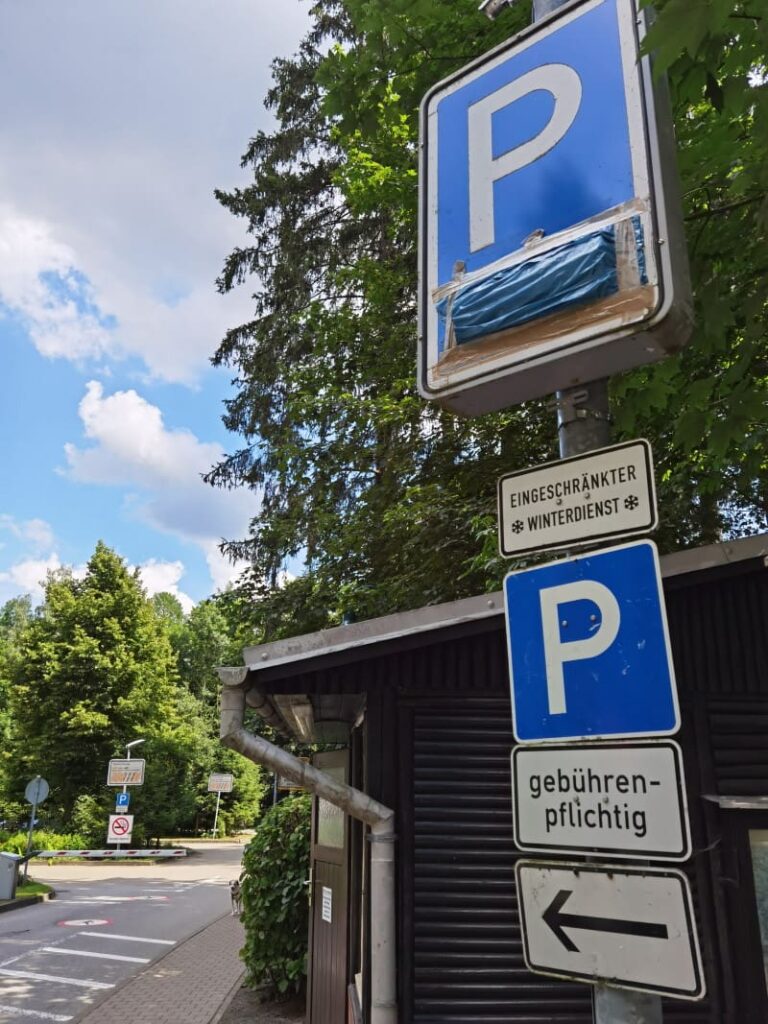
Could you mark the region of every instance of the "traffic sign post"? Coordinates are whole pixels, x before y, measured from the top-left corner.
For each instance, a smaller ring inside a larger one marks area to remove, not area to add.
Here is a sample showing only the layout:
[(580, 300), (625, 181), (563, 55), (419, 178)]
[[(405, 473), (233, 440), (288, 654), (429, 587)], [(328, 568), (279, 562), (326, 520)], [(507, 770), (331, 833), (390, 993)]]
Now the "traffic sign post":
[(690, 857), (691, 847), (682, 753), (678, 745), (671, 741), (629, 743), (516, 747), (512, 753), (513, 823), (516, 845), (524, 851), (589, 855), (608, 853), (611, 857), (682, 861)]
[(652, 541), (639, 541), (509, 574), (504, 581), (505, 606), (510, 665), (514, 735), (519, 743), (672, 735), (679, 729), (679, 711), (657, 551)]
[(646, 440), (637, 440), (502, 476), (498, 483), (499, 545), (502, 557), (515, 557), (528, 553), (562, 549), (649, 533), (658, 526), (651, 448)]
[(649, 61), (638, 54), (646, 18), (632, 0), (584, 0), (513, 38), (436, 85), (422, 102), (419, 386), (422, 394), (460, 413), (476, 415), (660, 359), (686, 344), (692, 322), (690, 292), (672, 143), (664, 125), (662, 85), (652, 77)]
[(129, 843), (131, 840), (134, 816), (129, 814), (116, 814), (110, 815), (107, 836), (107, 844), (114, 844)]
[(519, 861), (515, 869), (520, 905), (526, 963), (531, 971), (595, 983), (603, 981), (615, 986), (691, 1000), (703, 999), (706, 989), (694, 919), (692, 896), (687, 878), (679, 871), (601, 864)]
[[(422, 103), (419, 385), (421, 394), (461, 414), (478, 415), (555, 391), (561, 462), (500, 480), (499, 539), (503, 556), (562, 549), (651, 532), (657, 525), (650, 450), (642, 442), (610, 449), (608, 378), (614, 373), (661, 358), (686, 344), (691, 326), (690, 285), (676, 182), (674, 144), (662, 79), (652, 77), (649, 59), (638, 54), (646, 19), (636, 0), (575, 0), (534, 0), (534, 16), (547, 18), (435, 86)], [(646, 541), (508, 575), (505, 592), (515, 738), (524, 746), (514, 753), (516, 840), (522, 848), (679, 859), (691, 848), (679, 748), (670, 742), (599, 743), (595, 740), (674, 735), (679, 727), (679, 713), (656, 549)], [(701, 999), (704, 988), (687, 882), (680, 873), (627, 866), (519, 864), (517, 889), (529, 969), (594, 982), (596, 1024), (661, 1022), (660, 994)], [(482, 5), (492, 17), (505, 5), (501, 2)], [(595, 451), (577, 467), (570, 457)]]
[(25, 885), (28, 877), (28, 868), (32, 845), (33, 832), (36, 816), (37, 806), (45, 800), (49, 794), (50, 790), (47, 780), (38, 775), (28, 783), (25, 789), (25, 798), (31, 805), (24, 866), (23, 881)]

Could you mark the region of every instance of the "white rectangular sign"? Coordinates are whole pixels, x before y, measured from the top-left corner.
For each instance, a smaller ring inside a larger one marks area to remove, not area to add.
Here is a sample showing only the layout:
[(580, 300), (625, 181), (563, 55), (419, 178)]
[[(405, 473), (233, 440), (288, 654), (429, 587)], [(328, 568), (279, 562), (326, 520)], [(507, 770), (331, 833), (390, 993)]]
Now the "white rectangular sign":
[(681, 999), (697, 1000), (703, 998), (706, 990), (688, 880), (680, 871), (623, 866), (519, 861), (515, 868), (526, 964), (531, 971), (588, 982), (606, 981), (613, 986), (652, 992)]
[(112, 844), (130, 843), (132, 835), (132, 831), (134, 816), (129, 814), (115, 814), (110, 816), (107, 837), (107, 843)]
[(641, 439), (502, 476), (498, 481), (499, 545), (502, 557), (514, 557), (528, 553), (577, 547), (584, 544), (644, 534), (656, 529), (658, 521), (651, 447), (646, 440)]
[(112, 759), (109, 763), (107, 782), (107, 786), (138, 785), (142, 785), (144, 781), (145, 765), (145, 759)]
[(332, 911), (333, 893), (331, 888), (324, 886), (322, 888), (322, 897), (321, 914), (323, 922), (332, 923)]
[(519, 747), (512, 752), (513, 824), (516, 845), (524, 851), (583, 854), (606, 853), (616, 857), (683, 861), (690, 856), (691, 846), (682, 757), (680, 747), (672, 741)]
[(233, 791), (233, 774), (220, 774), (214, 773), (209, 776), (208, 783), (208, 792), (229, 793)]

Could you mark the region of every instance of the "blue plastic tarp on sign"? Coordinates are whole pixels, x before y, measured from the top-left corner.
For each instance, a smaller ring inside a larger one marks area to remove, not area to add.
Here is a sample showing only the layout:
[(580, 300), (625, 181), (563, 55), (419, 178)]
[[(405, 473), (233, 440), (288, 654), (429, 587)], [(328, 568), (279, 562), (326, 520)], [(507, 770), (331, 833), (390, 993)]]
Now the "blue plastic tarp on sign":
[[(457, 344), (463, 344), (560, 311), (613, 295), (619, 290), (615, 226), (611, 225), (466, 285), (437, 303), (438, 313), (445, 326), (450, 318)], [(641, 282), (645, 279), (642, 227), (639, 218), (632, 217)]]

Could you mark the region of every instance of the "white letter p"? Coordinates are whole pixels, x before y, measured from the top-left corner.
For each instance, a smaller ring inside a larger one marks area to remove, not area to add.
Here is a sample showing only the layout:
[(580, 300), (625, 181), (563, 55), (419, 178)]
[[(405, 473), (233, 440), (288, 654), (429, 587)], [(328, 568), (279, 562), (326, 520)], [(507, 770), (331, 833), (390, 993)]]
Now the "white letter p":
[[(620, 623), (620, 610), (615, 595), (605, 585), (593, 580), (583, 580), (543, 589), (540, 594), (549, 714), (562, 714), (567, 712), (563, 666), (567, 662), (595, 658), (607, 650), (616, 639)], [(582, 639), (563, 641), (561, 635), (559, 605), (579, 600), (588, 600), (598, 607), (602, 620), (592, 634)]]
[[(580, 106), (582, 93), (581, 81), (576, 71), (567, 64), (545, 64), (530, 71), (468, 107), (468, 154), (470, 251), (475, 252), (494, 243), (495, 237), (493, 189), (494, 182), (509, 175), (536, 160), (557, 144), (571, 127)], [(492, 135), (492, 115), (538, 89), (549, 92), (554, 97), (554, 108), (546, 125), (532, 138), (494, 158)]]

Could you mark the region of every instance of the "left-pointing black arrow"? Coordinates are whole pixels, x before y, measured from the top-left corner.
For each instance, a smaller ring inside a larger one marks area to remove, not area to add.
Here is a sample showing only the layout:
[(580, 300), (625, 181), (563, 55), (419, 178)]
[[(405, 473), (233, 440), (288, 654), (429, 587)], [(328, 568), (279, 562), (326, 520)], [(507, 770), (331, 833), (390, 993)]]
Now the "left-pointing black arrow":
[(562, 929), (569, 928), (663, 939), (668, 939), (668, 930), (666, 925), (640, 921), (634, 921), (568, 913), (562, 913), (562, 908), (572, 894), (572, 890), (560, 890), (541, 917), (562, 945), (571, 952), (579, 952), (578, 947)]

